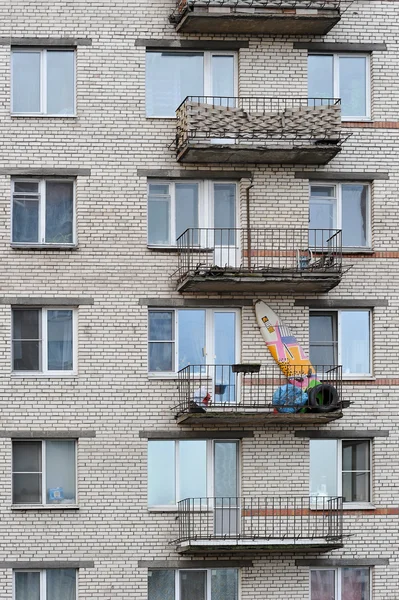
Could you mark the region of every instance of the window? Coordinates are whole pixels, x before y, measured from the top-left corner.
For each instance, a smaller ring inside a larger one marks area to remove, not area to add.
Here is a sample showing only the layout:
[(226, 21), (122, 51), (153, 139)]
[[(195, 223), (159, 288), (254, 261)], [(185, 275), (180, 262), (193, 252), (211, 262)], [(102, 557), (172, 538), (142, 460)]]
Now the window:
[(45, 570), (14, 570), (14, 600), (76, 600), (77, 596), (77, 573), (76, 569), (49, 569)]
[(311, 596), (311, 600), (370, 600), (370, 578), (370, 568), (363, 568), (343, 567), (332, 569), (312, 569), (310, 572)]
[[(198, 229), (193, 233), (198, 245), (200, 238), (198, 228), (236, 228), (236, 183), (194, 182), (161, 182), (151, 181), (148, 186), (148, 241), (149, 245), (170, 246), (175, 246), (178, 238), (189, 228)], [(202, 230), (202, 236), (211, 237)]]
[(72, 440), (47, 440), (45, 441), (13, 441), (12, 447), (13, 457), (13, 504), (47, 504), (51, 505), (70, 504), (76, 504), (76, 442)]
[(371, 248), (370, 215), (370, 188), (368, 184), (354, 183), (330, 184), (326, 185), (317, 183), (310, 186), (310, 229), (342, 229), (342, 244), (344, 248)]
[(75, 236), (74, 231), (74, 180), (28, 180), (16, 180), (12, 182), (12, 243), (20, 245), (44, 244), (49, 245), (73, 245)]
[(210, 600), (238, 600), (238, 569), (230, 568), (225, 569), (155, 570), (149, 570), (148, 575), (148, 600), (203, 600), (206, 598)]
[(310, 440), (310, 495), (319, 497), (328, 496), (343, 496), (344, 502), (359, 503), (371, 503), (371, 441), (358, 439), (352, 440), (332, 440)]
[(353, 376), (367, 376), (371, 375), (370, 332), (370, 310), (339, 310), (337, 311), (310, 311), (310, 360), (316, 365), (342, 365), (344, 375)]
[(370, 119), (370, 63), (368, 55), (351, 54), (310, 54), (308, 58), (308, 97), (317, 99), (328, 98), (341, 98), (341, 112), (343, 120), (364, 119)]
[(31, 115), (71, 116), (75, 114), (75, 50), (62, 50), (38, 49), (13, 49), (12, 54), (12, 114)]
[(232, 53), (153, 51), (148, 51), (146, 55), (146, 97), (147, 117), (175, 117), (175, 111), (187, 96), (208, 96), (225, 97), (219, 100), (222, 105), (227, 102), (226, 97), (235, 97), (236, 87), (236, 55)]
[(238, 312), (234, 310), (192, 309), (170, 310), (149, 310), (149, 372), (168, 372), (173, 373), (189, 365), (204, 365), (208, 364), (223, 365), (231, 365), (236, 363), (238, 348)]
[(14, 371), (19, 372), (65, 373), (74, 371), (76, 360), (74, 356), (76, 343), (74, 342), (76, 325), (76, 313), (71, 308), (13, 308), (13, 320), (12, 361)]
[(149, 440), (148, 445), (148, 502), (149, 506), (175, 507), (178, 501), (187, 498), (225, 497), (234, 498), (238, 496), (238, 451), (239, 445), (238, 441), (198, 440)]

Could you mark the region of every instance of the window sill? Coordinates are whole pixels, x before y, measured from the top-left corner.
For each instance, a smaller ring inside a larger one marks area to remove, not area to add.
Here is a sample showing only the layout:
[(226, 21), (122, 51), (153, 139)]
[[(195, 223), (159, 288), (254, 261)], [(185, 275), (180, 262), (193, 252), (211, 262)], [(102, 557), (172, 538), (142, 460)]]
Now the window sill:
[(346, 118), (341, 118), (341, 123), (342, 121), (343, 126), (346, 126), (343, 124), (348, 123), (363, 122), (368, 123), (372, 122), (372, 121), (371, 117), (344, 117)]
[(169, 252), (173, 253), (174, 252), (178, 252), (180, 249), (176, 246), (171, 246), (153, 245), (147, 244), (147, 248), (152, 251)]
[(178, 507), (176, 506), (169, 506), (161, 507), (155, 506), (157, 507), (148, 507), (148, 512), (159, 513), (163, 513), (168, 512), (177, 513), (178, 511)]
[(12, 249), (17, 250), (65, 250), (69, 251), (78, 249), (78, 244), (21, 244), (11, 243), (10, 245)]
[(55, 378), (53, 379), (66, 378), (77, 378), (77, 372), (57, 372), (51, 373), (29, 372), (17, 372), (13, 371), (11, 374), (11, 377), (17, 379), (48, 379)]
[(354, 381), (375, 381), (376, 377), (372, 375), (359, 375), (343, 374), (342, 376), (342, 380), (347, 382)]
[(11, 505), (11, 511), (42, 510), (79, 510), (79, 506), (75, 504), (70, 504), (38, 505), (32, 504), (22, 505)]
[(152, 373), (148, 373), (148, 378), (151, 379), (157, 380), (161, 379), (168, 380), (177, 380), (178, 378), (178, 374), (176, 373), (168, 373), (162, 372), (158, 373), (150, 372)]
[(367, 502), (353, 502), (348, 503), (343, 503), (343, 510), (354, 510), (352, 511), (361, 510), (375, 510), (376, 506), (371, 503)]
[(77, 118), (77, 114), (73, 114), (69, 115), (67, 114), (63, 115), (53, 114), (29, 113), (11, 113), (11, 115), (10, 115), (12, 119), (17, 118), (38, 118), (43, 119), (41, 118), (69, 119), (73, 119)]
[(146, 120), (158, 120), (156, 121), (162, 120), (166, 120), (170, 121), (172, 120), (176, 121), (178, 117), (174, 116), (147, 116), (146, 114)]
[(359, 247), (355, 247), (351, 248), (350, 247), (346, 247), (342, 249), (342, 253), (343, 255), (348, 254), (366, 254), (371, 255), (375, 253), (375, 251), (368, 247), (363, 248)]

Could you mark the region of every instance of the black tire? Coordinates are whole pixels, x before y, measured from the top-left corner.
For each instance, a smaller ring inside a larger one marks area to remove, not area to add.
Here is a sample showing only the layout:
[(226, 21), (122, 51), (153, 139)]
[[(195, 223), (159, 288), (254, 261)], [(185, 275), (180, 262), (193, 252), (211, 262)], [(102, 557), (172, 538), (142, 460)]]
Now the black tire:
[[(338, 409), (339, 396), (336, 388), (329, 384), (319, 384), (307, 390), (309, 400), (309, 404), (313, 411), (322, 413), (326, 413), (334, 411)], [(323, 402), (319, 404), (317, 397), (320, 394), (322, 394)]]

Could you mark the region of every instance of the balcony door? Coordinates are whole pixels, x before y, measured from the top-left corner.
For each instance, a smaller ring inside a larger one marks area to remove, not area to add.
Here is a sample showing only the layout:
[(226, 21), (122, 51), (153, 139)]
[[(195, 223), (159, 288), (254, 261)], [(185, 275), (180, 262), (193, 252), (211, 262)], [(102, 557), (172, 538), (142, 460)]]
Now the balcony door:
[(213, 264), (218, 267), (225, 268), (236, 268), (241, 264), (237, 225), (237, 185), (234, 183), (213, 183), (211, 193), (211, 222), (212, 232), (208, 239), (213, 249)]
[(232, 371), (231, 366), (237, 362), (238, 341), (237, 338), (237, 312), (234, 310), (214, 310), (209, 316), (212, 322), (208, 323), (208, 328), (210, 331), (209, 341), (210, 345), (206, 352), (207, 358), (207, 364), (214, 365), (213, 372), (213, 392), (212, 405), (235, 403), (237, 399), (236, 376)]
[(214, 441), (214, 492), (215, 496), (214, 515), (214, 535), (217, 537), (223, 536), (235, 538), (240, 534), (240, 508), (238, 484), (239, 480), (238, 457), (238, 441)]

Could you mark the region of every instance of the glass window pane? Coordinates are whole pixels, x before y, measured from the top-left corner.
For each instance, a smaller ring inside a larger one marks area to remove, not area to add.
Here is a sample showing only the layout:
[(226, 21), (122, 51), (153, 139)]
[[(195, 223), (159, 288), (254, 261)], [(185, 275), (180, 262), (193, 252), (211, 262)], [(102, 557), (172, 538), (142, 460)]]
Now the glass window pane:
[(366, 81), (367, 61), (366, 57), (346, 56), (339, 57), (340, 95), (342, 103), (342, 117), (365, 117), (367, 112), (366, 95)]
[(344, 471), (357, 470), (370, 470), (370, 442), (362, 440), (343, 440), (342, 445), (342, 467)]
[(45, 239), (46, 243), (73, 243), (73, 181), (62, 182), (58, 181), (46, 181), (46, 230)]
[(15, 600), (40, 600), (40, 572), (20, 572), (16, 571), (15, 574)]
[(40, 52), (12, 52), (12, 111), (15, 113), (40, 113), (40, 69), (41, 57)]
[(149, 311), (149, 341), (172, 341), (174, 338), (174, 311)]
[(337, 496), (337, 440), (315, 440), (311, 439), (309, 443), (310, 453), (310, 495), (318, 497)]
[(24, 309), (22, 310), (13, 310), (13, 370), (18, 371), (37, 371), (41, 369), (40, 360), (40, 352), (41, 348), (40, 337), (40, 321), (41, 311), (34, 309)]
[(148, 502), (149, 506), (163, 505), (164, 506), (176, 504), (175, 491), (175, 441), (148, 441)]
[(170, 199), (157, 199), (149, 197), (148, 206), (148, 244), (170, 245)]
[(73, 314), (72, 310), (47, 310), (48, 339), (48, 370), (73, 370)]
[(370, 600), (370, 570), (367, 568), (343, 568), (342, 571), (342, 594), (341, 592), (342, 599), (359, 600)]
[(357, 184), (346, 184), (342, 186), (342, 228), (343, 246), (363, 247), (368, 245), (368, 186)]
[(221, 104), (230, 106), (233, 104), (227, 101), (227, 98), (235, 97), (234, 80), (234, 55), (213, 55), (212, 58), (212, 96), (221, 97)]
[(174, 343), (164, 343), (150, 342), (149, 347), (149, 372), (169, 372), (174, 371)]
[(237, 462), (238, 442), (220, 442), (218, 441), (214, 443), (214, 492), (216, 497), (222, 497), (235, 498), (238, 494), (238, 483)]
[(344, 472), (342, 475), (342, 495), (345, 502), (370, 502), (370, 472), (363, 472), (357, 471), (355, 472)]
[(238, 600), (238, 569), (213, 569), (211, 572), (211, 600)]
[(42, 446), (42, 441), (28, 441), (18, 442), (14, 441), (12, 445), (13, 453), (13, 472), (40, 472), (42, 468), (42, 458), (41, 454)]
[(41, 366), (40, 356), (41, 348), (41, 342), (33, 341), (13, 341), (13, 371), (41, 371)]
[(16, 504), (20, 503), (25, 504), (41, 503), (42, 499), (41, 491), (42, 483), (42, 475), (39, 473), (13, 473), (13, 503)]
[(309, 55), (308, 60), (308, 98), (334, 98), (333, 83), (333, 56), (329, 55)]
[(204, 350), (205, 346), (205, 310), (180, 310), (178, 313), (178, 336), (179, 370), (189, 365), (200, 365), (205, 364)]
[(335, 570), (311, 570), (311, 600), (336, 600), (335, 589)]
[(198, 228), (198, 184), (177, 184), (175, 186), (175, 193), (176, 229), (176, 240), (187, 228)]
[(14, 192), (17, 193), (28, 193), (37, 194), (39, 190), (39, 185), (38, 181), (15, 181), (14, 184)]
[(75, 441), (65, 440), (57, 441), (46, 441), (46, 483), (47, 503), (54, 504), (76, 504), (76, 472), (75, 467), (76, 463), (75, 452), (76, 446)]
[(337, 349), (336, 338), (336, 315), (332, 313), (318, 313), (314, 312), (310, 314), (310, 360), (315, 366), (330, 365), (336, 364), (337, 357), (336, 356)]
[(36, 309), (13, 309), (13, 339), (29, 339), (31, 340), (40, 338), (39, 330), (40, 322), (40, 310)]
[(341, 311), (341, 341), (342, 355), (343, 373), (353, 373), (366, 374), (370, 373), (370, 315), (368, 311)]
[(47, 569), (46, 574), (47, 600), (76, 600), (76, 569)]
[(235, 401), (235, 376), (232, 372), (230, 365), (235, 364), (236, 350), (236, 313), (232, 312), (220, 312), (218, 311), (214, 313), (214, 330), (215, 368), (215, 401), (224, 402), (230, 402)]
[(62, 114), (67, 115), (74, 114), (75, 84), (74, 61), (75, 53), (72, 51), (47, 51), (47, 114)]
[(14, 196), (13, 201), (13, 213), (12, 236), (13, 242), (20, 243), (38, 243), (39, 239), (39, 201), (37, 197), (18, 196)]
[(175, 571), (171, 570), (149, 570), (148, 575), (148, 600), (175, 600)]
[(193, 441), (179, 441), (179, 471), (180, 479), (179, 500), (187, 498), (197, 498), (206, 497), (207, 493), (207, 484), (206, 453), (207, 445), (205, 440)]
[(204, 76), (203, 53), (161, 52), (146, 52), (146, 98), (147, 116), (168, 117), (174, 117), (176, 110), (186, 96), (204, 96)]
[[(235, 184), (214, 184), (214, 228), (227, 228), (234, 229), (236, 226), (236, 188)], [(235, 231), (215, 231), (215, 244), (226, 246), (235, 244)]]
[(179, 572), (180, 582), (180, 600), (206, 600), (206, 578), (207, 574), (206, 571), (189, 570), (183, 571), (183, 570)]

